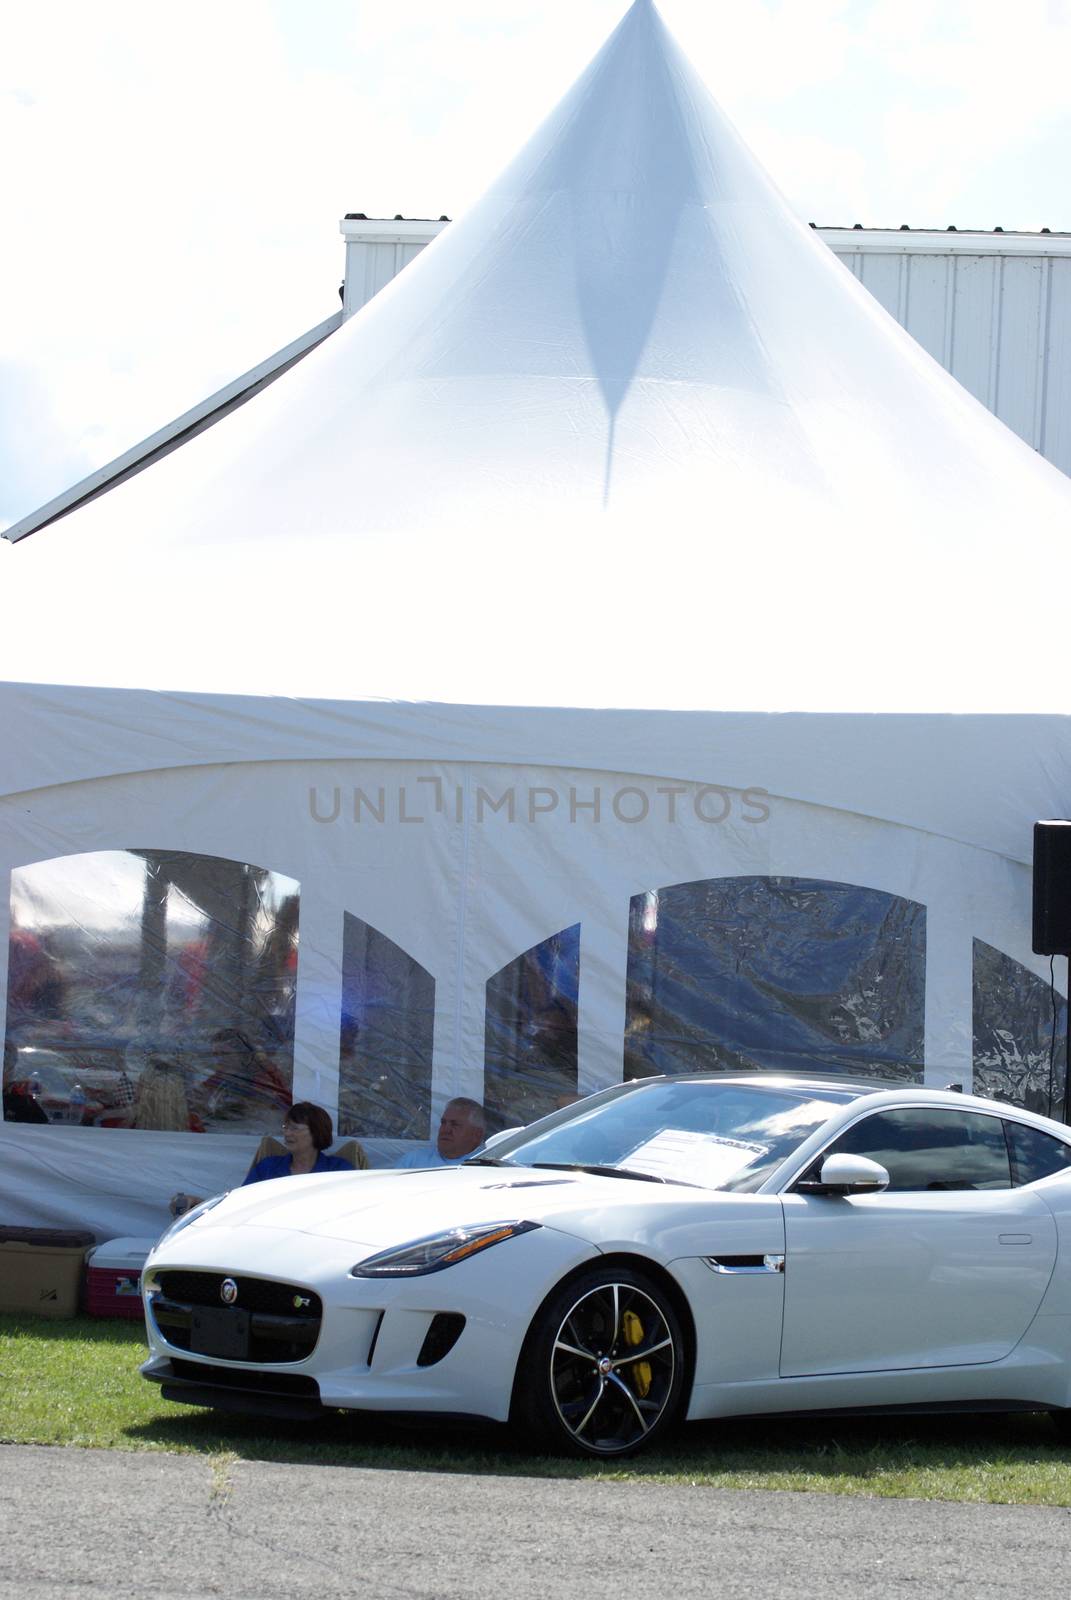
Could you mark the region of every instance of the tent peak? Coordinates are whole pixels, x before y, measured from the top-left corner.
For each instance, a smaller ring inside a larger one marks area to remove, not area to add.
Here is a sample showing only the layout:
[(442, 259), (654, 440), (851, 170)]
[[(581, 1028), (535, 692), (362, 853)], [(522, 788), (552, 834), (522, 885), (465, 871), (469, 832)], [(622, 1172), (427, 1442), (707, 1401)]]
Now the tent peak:
[[(368, 305), (255, 401), (25, 545), (0, 645), (8, 679), (325, 698), (552, 705), (851, 711), (1062, 711), (1060, 581), (1038, 592), (1036, 570), (1066, 573), (1071, 484), (986, 412), (923, 352), (789, 209), (648, 0), (618, 2), (625, 19), (491, 188)], [(268, 620), (269, 646), (251, 649), (252, 629)]]

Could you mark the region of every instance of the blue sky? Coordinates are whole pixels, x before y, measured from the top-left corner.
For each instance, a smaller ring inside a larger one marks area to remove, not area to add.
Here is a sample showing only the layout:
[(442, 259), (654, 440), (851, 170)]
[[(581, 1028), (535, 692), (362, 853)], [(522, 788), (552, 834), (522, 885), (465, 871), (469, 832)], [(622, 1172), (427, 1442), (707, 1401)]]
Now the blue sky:
[[(627, 8), (620, 0), (247, 0), (189, 0), (180, 8), (150, 0), (39, 0), (0, 7), (0, 226), (0, 526), (7, 525), (336, 310), (344, 255), (337, 220), (346, 213), (458, 216), (559, 98)], [(661, 12), (757, 154), (804, 219), (827, 223), (1071, 230), (1071, 0), (780, 0), (662, 0)]]

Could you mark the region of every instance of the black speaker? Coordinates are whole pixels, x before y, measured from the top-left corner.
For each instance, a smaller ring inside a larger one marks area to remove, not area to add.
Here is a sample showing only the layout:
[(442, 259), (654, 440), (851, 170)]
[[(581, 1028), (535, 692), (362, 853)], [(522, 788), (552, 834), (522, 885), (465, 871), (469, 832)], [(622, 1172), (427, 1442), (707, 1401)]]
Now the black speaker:
[(1033, 881), (1033, 931), (1032, 946), (1034, 953), (1048, 955), (1071, 955), (1071, 820), (1047, 820), (1034, 823)]

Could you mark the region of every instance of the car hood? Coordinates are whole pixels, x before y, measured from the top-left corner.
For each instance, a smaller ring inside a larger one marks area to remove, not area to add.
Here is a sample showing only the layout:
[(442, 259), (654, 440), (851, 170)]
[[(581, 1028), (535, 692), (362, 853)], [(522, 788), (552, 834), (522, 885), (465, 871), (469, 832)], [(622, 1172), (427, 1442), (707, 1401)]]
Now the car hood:
[(555, 1227), (603, 1246), (620, 1238), (640, 1238), (650, 1227), (684, 1229), (700, 1214), (738, 1220), (780, 1209), (775, 1199), (582, 1173), (465, 1166), (420, 1170), (287, 1177), (234, 1190), (192, 1226), (203, 1239), (212, 1230), (243, 1228), (302, 1234), (362, 1247), (369, 1253), (452, 1228), (485, 1222), (527, 1220)]

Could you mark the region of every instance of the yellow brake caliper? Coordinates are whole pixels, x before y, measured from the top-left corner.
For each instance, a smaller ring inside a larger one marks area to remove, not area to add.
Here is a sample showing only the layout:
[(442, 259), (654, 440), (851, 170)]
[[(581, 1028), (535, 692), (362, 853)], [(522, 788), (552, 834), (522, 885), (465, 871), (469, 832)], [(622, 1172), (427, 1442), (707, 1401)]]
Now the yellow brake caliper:
[[(630, 1310), (625, 1312), (621, 1322), (625, 1343), (632, 1348), (640, 1346), (644, 1339), (644, 1328), (636, 1312)], [(650, 1364), (644, 1360), (632, 1364), (628, 1369), (631, 1374), (633, 1387), (640, 1398), (646, 1397), (650, 1390), (653, 1376)]]

